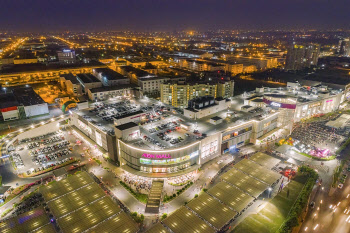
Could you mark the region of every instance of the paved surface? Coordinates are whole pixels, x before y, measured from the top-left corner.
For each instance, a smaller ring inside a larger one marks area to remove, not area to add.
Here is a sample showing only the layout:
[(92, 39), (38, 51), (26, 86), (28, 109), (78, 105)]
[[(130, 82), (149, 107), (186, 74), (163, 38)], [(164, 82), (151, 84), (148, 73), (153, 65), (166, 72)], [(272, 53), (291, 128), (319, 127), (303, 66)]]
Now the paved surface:
[[(330, 172), (320, 171), (319, 174), (323, 181), (322, 186), (315, 187), (309, 202), (315, 201), (315, 206), (312, 210), (310, 207), (306, 215), (303, 223), (300, 229), (300, 232), (331, 232), (350, 232), (350, 224), (348, 220), (350, 219), (348, 210), (350, 209), (350, 181), (349, 176), (346, 180), (342, 189), (337, 188), (330, 191), (331, 187), (333, 170), (338, 163), (334, 160), (331, 165), (329, 162), (324, 164), (330, 165)], [(349, 158), (350, 146), (348, 146), (342, 153), (343, 157), (341, 158)], [(350, 176), (349, 172), (344, 172)], [(335, 210), (333, 206), (337, 206)], [(331, 204), (333, 208), (330, 208)]]

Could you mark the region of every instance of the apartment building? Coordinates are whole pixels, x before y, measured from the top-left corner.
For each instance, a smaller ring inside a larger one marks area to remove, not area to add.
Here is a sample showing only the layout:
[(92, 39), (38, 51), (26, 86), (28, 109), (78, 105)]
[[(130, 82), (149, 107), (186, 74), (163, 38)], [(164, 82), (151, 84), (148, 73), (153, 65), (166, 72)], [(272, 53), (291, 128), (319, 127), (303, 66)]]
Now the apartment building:
[(234, 80), (228, 81), (213, 82), (193, 83), (182, 83), (184, 84), (177, 83), (166, 83), (161, 85), (161, 101), (167, 104), (171, 105), (175, 107), (186, 108), (188, 105), (188, 101), (199, 97), (208, 96), (212, 96), (215, 98), (220, 97), (225, 98), (229, 98), (233, 96), (234, 90)]

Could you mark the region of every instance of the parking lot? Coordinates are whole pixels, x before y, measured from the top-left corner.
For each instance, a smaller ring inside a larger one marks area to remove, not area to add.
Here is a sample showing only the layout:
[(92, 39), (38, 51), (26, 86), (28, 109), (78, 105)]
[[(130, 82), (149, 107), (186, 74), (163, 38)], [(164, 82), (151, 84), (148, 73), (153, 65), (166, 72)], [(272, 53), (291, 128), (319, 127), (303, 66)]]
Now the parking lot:
[(160, 113), (163, 114), (160, 119), (154, 122), (149, 123), (142, 126), (142, 135), (143, 133), (142, 139), (146, 145), (151, 148), (155, 146), (161, 149), (181, 146), (197, 138), (197, 139), (203, 137), (198, 131), (194, 131), (194, 126), (187, 125), (183, 124), (184, 120), (177, 116)]
[(73, 147), (81, 144), (70, 132), (64, 131), (59, 130), (58, 132), (51, 133), (32, 138), (27, 138), (21, 141), (16, 145), (12, 147), (13, 151), (10, 152), (18, 173), (25, 173), (29, 175), (33, 172), (38, 172), (53, 166), (61, 164), (67, 161), (73, 157), (81, 157), (81, 153), (75, 148), (73, 153)]

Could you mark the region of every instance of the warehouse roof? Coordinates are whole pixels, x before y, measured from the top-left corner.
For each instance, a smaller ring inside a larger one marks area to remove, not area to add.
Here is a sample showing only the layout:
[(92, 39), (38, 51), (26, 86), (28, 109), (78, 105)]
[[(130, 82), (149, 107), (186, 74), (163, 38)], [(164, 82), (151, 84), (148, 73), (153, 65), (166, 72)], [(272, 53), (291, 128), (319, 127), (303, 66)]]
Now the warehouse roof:
[(98, 73), (108, 80), (115, 80), (124, 79), (128, 79), (128, 78), (121, 74), (115, 71), (108, 68), (95, 68), (94, 71)]
[(42, 104), (46, 103), (33, 89), (32, 87), (20, 87), (12, 90), (12, 92), (16, 98), (18, 102), (22, 105), (27, 106)]
[(102, 87), (94, 88), (89, 89), (91, 93), (95, 93), (104, 92), (112, 91), (126, 89), (137, 88), (138, 86), (134, 84), (120, 84), (116, 86), (106, 86)]

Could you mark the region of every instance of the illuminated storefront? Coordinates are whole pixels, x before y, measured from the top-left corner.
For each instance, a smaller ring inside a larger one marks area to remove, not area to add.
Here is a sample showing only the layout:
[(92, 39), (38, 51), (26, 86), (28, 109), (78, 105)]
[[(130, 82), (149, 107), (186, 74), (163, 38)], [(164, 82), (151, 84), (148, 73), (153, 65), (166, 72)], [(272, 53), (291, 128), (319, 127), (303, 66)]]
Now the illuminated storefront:
[(180, 148), (169, 150), (156, 151), (152, 150), (147, 150), (131, 146), (120, 140), (118, 140), (118, 148), (119, 158), (123, 167), (127, 166), (137, 171), (140, 171), (146, 173), (173, 173), (181, 171), (191, 167), (200, 163), (199, 157), (200, 151), (200, 142), (196, 142), (190, 145)]

